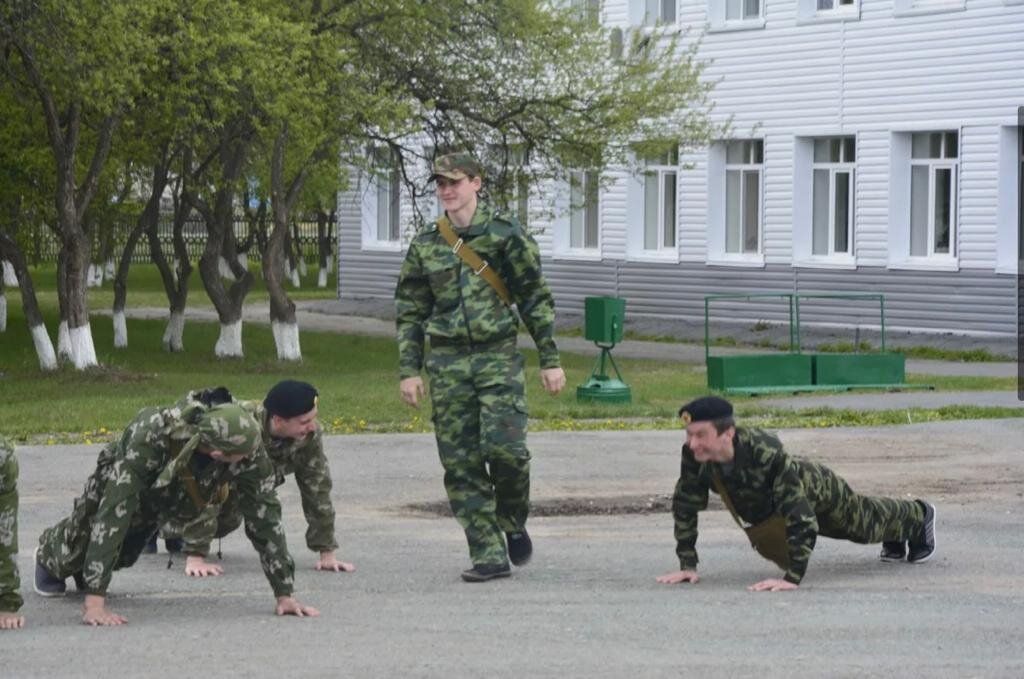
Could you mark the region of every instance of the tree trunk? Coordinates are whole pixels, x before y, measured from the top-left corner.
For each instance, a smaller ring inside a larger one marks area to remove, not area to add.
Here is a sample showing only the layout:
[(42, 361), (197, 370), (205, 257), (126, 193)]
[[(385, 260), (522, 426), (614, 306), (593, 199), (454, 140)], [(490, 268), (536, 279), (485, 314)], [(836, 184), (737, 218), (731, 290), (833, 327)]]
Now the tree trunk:
[(283, 285), (286, 248), (289, 232), (289, 213), (305, 174), (300, 172), (287, 192), (284, 185), (284, 156), (287, 137), (287, 124), (276, 137), (271, 163), (271, 180), (273, 225), (263, 263), (263, 273), (270, 299), (270, 318), (279, 360), (301, 361), (301, 350), (294, 304), (285, 291)]
[[(192, 268), (183, 235), (184, 224), (190, 211), (189, 205), (175, 194), (174, 201), (175, 208), (173, 219), (173, 249), (175, 253), (175, 270), (170, 266), (164, 254), (158, 231), (159, 216), (146, 224), (146, 233), (153, 261), (158, 268), (169, 305), (169, 317), (162, 340), (163, 350), (170, 352), (184, 352), (183, 335), (185, 320), (184, 314), (188, 293), (188, 283)], [(190, 153), (186, 152), (185, 167), (190, 163)], [(158, 173), (154, 167), (154, 177)]]
[[(202, 213), (207, 229), (208, 237), (199, 265), (200, 275), (206, 290), (217, 311), (221, 326), (219, 338), (215, 347), (215, 355), (219, 357), (243, 357), (242, 330), (242, 305), (253, 281), (253, 275), (241, 266), (235, 255), (233, 224), (233, 204), (234, 190), (241, 173), (247, 141), (231, 138), (230, 130), (225, 130), (220, 151), (222, 170), (212, 209), (188, 191), (189, 201)], [(219, 273), (219, 262), (222, 255), (227, 255), (227, 263), (237, 278), (226, 291)]]
[(48, 371), (56, 370), (58, 364), (52, 342), (45, 327), (39, 308), (38, 301), (24, 255), (13, 239), (0, 232), (0, 255), (10, 261), (17, 277), (22, 299), (22, 304), (27, 326), (31, 334), (41, 370)]
[(126, 348), (128, 344), (125, 314), (127, 287), (127, 278), (135, 248), (142, 234), (151, 224), (155, 232), (159, 219), (160, 199), (166, 187), (169, 170), (169, 163), (166, 144), (162, 150), (162, 159), (154, 164), (151, 186), (151, 194), (143, 211), (140, 215), (136, 225), (129, 234), (114, 277), (114, 300), (112, 310), (114, 329), (114, 348)]

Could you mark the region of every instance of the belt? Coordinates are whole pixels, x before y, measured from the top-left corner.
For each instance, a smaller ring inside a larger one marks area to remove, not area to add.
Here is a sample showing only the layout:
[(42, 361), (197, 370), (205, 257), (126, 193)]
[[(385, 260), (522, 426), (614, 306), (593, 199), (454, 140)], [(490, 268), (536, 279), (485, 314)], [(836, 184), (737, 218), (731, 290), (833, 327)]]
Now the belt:
[(455, 340), (439, 337), (430, 337), (429, 339), (431, 350), (434, 351), (439, 349), (446, 353), (470, 353), (496, 351), (515, 351), (517, 341), (515, 337), (502, 339), (491, 342), (475, 343), (471, 343), (460, 340)]

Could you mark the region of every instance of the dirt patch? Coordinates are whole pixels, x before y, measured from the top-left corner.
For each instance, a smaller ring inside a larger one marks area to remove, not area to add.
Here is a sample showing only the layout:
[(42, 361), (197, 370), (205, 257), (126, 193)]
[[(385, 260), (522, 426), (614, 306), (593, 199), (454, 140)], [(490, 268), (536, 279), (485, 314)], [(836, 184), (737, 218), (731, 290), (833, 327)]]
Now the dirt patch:
[[(530, 502), (530, 516), (537, 517), (601, 515), (624, 515), (664, 513), (671, 510), (671, 495), (636, 495), (632, 496), (553, 498)], [(408, 504), (401, 507), (405, 511), (417, 514), (451, 518), (452, 514), (448, 501), (435, 501)]]

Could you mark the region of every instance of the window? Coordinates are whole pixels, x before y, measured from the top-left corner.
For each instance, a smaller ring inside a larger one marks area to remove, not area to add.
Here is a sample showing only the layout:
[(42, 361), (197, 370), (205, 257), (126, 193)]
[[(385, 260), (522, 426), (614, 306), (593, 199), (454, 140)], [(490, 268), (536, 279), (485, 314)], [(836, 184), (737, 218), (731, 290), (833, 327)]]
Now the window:
[(852, 255), (854, 187), (855, 139), (851, 137), (827, 137), (814, 139), (813, 161), (812, 222), (812, 243), (811, 254), (816, 256)]
[(857, 20), (860, 18), (860, 0), (798, 0), (798, 23), (810, 23)]
[(496, 180), (488, 187), (501, 210), (514, 216), (524, 227), (528, 226), (530, 182), (528, 170), (530, 160), (529, 155), (522, 146), (512, 145), (505, 147), (495, 144), (488, 148), (491, 171), (487, 175)]
[(841, 10), (847, 8), (855, 8), (858, 0), (816, 0), (816, 8), (819, 12), (835, 10)]
[(738, 140), (726, 142), (725, 171), (726, 177), (725, 254), (755, 254), (760, 252), (761, 213), (760, 204), (763, 158), (763, 140)]
[(643, 174), (643, 251), (650, 251), (676, 249), (677, 175), (679, 162), (678, 149), (674, 149), (658, 157), (649, 157), (643, 160), (646, 169)]
[(726, 10), (726, 21), (740, 21), (760, 18), (761, 14), (761, 0), (725, 0)]
[(911, 135), (910, 183), (910, 257), (955, 256), (956, 198), (958, 159), (958, 132), (919, 132)]
[(631, 12), (637, 20), (633, 23), (644, 26), (653, 26), (657, 24), (668, 24), (676, 22), (676, 0), (631, 0)]
[(599, 226), (598, 198), (599, 184), (598, 172), (574, 170), (570, 172), (570, 212), (569, 229), (570, 233), (569, 246), (571, 250), (592, 250), (598, 248)]
[(387, 149), (374, 149), (370, 152), (373, 159), (373, 169), (367, 189), (364, 193), (361, 207), (362, 223), (363, 245), (379, 249), (398, 249), (401, 245), (401, 226), (402, 174), (395, 159)]
[(601, 4), (600, 0), (571, 0), (571, 7), (578, 20), (589, 26), (595, 27), (599, 25), (600, 19), (600, 8)]

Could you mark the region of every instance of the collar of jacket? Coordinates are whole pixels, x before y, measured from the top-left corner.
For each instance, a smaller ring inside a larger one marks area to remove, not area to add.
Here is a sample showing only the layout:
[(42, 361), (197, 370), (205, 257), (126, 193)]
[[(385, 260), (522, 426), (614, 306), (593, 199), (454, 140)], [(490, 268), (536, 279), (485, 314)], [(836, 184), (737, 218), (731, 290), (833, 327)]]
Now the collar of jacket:
[(463, 237), (467, 236), (472, 237), (478, 236), (486, 232), (488, 224), (493, 220), (493, 211), (486, 205), (479, 202), (477, 208), (467, 228), (461, 229), (452, 222), (453, 229), (458, 236)]

